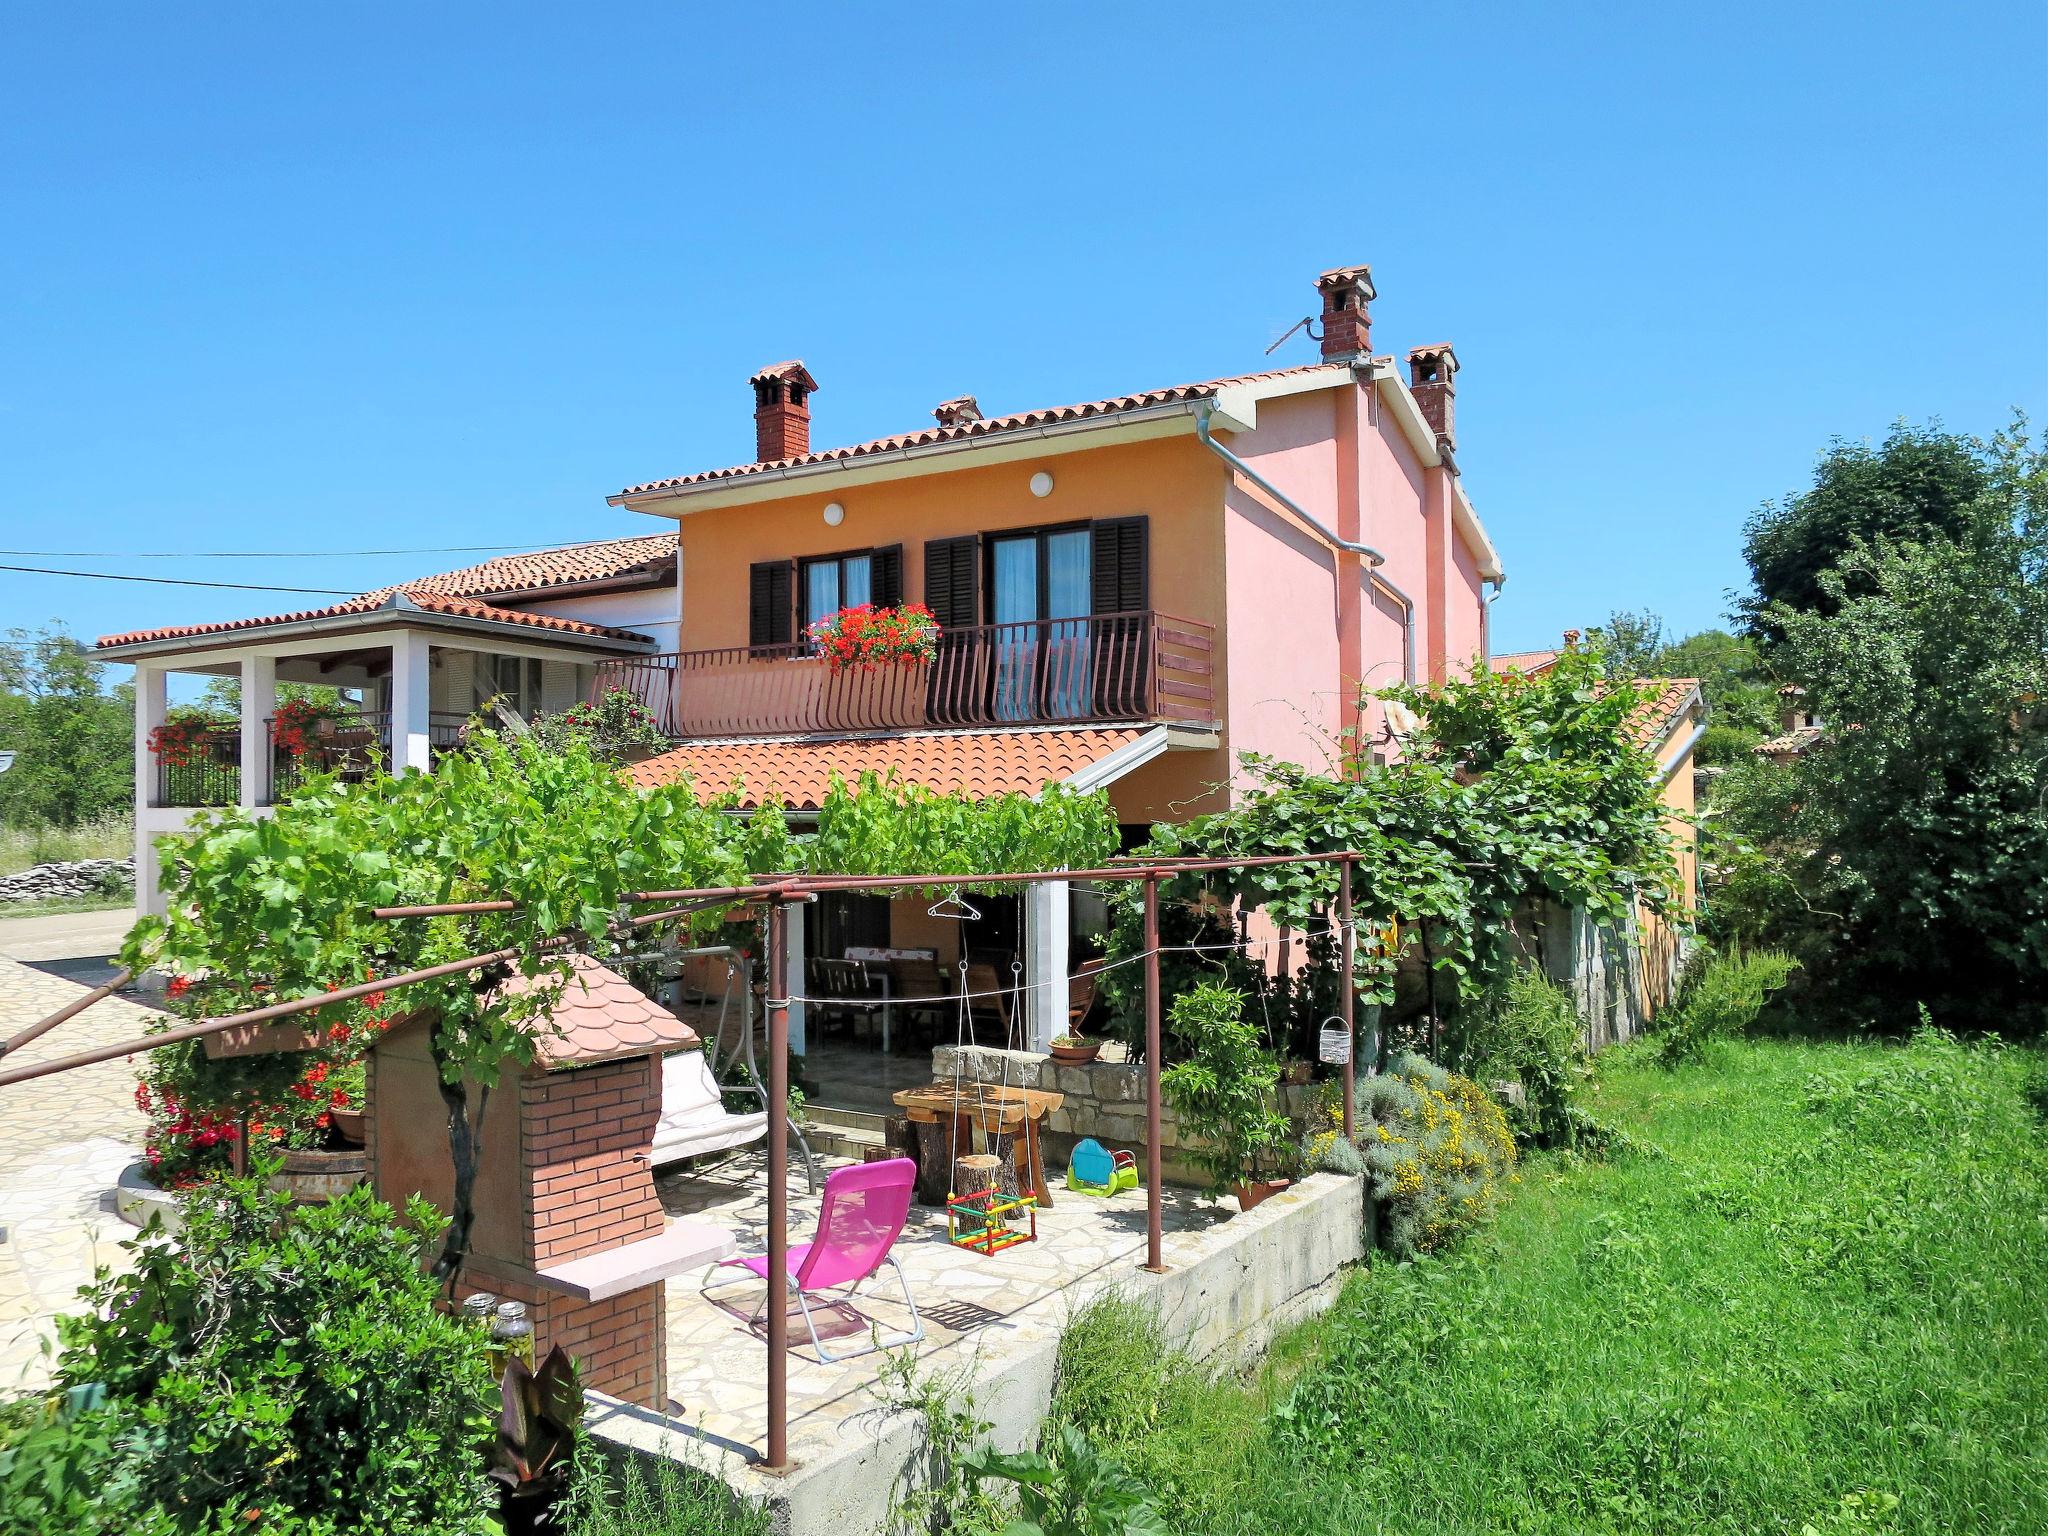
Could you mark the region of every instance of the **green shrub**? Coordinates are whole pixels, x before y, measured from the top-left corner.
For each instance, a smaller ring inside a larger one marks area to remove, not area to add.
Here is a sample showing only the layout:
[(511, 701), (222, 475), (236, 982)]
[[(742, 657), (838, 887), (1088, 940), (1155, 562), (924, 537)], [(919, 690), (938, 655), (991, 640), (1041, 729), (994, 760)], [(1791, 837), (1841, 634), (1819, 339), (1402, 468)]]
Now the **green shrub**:
[(1442, 1248), (1466, 1230), (1492, 1216), (1505, 1184), (1516, 1180), (1516, 1146), (1500, 1106), (1476, 1083), (1411, 1054), (1390, 1061), (1388, 1072), (1362, 1079), (1358, 1086), (1358, 1132), (1372, 1195), (1381, 1210), (1379, 1244), (1399, 1259)]
[(1103, 1456), (1080, 1430), (1068, 1425), (1060, 1429), (1052, 1456), (1038, 1452), (1002, 1453), (983, 1445), (962, 1462), (971, 1488), (991, 1479), (1015, 1486), (1019, 1517), (1004, 1526), (1004, 1536), (1169, 1536), (1170, 1529), (1153, 1509), (1151, 1492), (1116, 1462)]
[(1694, 762), (1702, 766), (1716, 766), (1750, 761), (1752, 749), (1765, 738), (1756, 730), (1736, 725), (1716, 724), (1708, 727), (1702, 732), (1694, 748)]
[(24, 1399), (0, 1405), (0, 1536), (41, 1536), (62, 1530), (69, 1536), (156, 1536), (176, 1529), (164, 1510), (145, 1508), (139, 1484), (149, 1449), (130, 1416), (106, 1403), (103, 1389), (75, 1388), (50, 1399)]
[(771, 1524), (764, 1510), (739, 1503), (728, 1488), (703, 1469), (664, 1458), (651, 1464), (634, 1457), (614, 1469), (586, 1441), (559, 1516), (563, 1536), (766, 1536)]
[(1444, 1055), (1451, 1068), (1486, 1085), (1506, 1080), (1520, 1084), (1524, 1103), (1506, 1105), (1505, 1112), (1517, 1142), (1547, 1147), (1572, 1144), (1577, 1123), (1569, 1113), (1575, 1093), (1588, 1075), (1583, 1026), (1569, 994), (1532, 966), (1518, 966), (1497, 984), (1458, 1009), (1444, 1036)]
[(443, 1222), (433, 1207), (417, 1201), (403, 1222), (361, 1187), (324, 1206), (294, 1206), (259, 1176), (209, 1185), (181, 1201), (182, 1229), (170, 1243), (146, 1235), (123, 1245), (134, 1267), (85, 1289), (90, 1314), (61, 1319), (60, 1384), (100, 1387), (149, 1452), (138, 1472), (138, 1503), (167, 1512), (166, 1530), (209, 1533), (225, 1528), (301, 1531), (326, 1536), (404, 1531), (419, 1536), (470, 1536), (493, 1504), (482, 1472), (497, 1399), (481, 1334), (436, 1308), (437, 1289), (420, 1265)]
[(1732, 951), (1725, 955), (1716, 955), (1702, 947), (1688, 962), (1674, 999), (1657, 1022), (1657, 1055), (1668, 1064), (1697, 1059), (1711, 1041), (1742, 1035), (1755, 1023), (1772, 994), (1785, 986), (1798, 964), (1789, 955), (1775, 950)]
[(534, 735), (549, 751), (564, 751), (572, 740), (586, 740), (593, 756), (603, 762), (618, 763), (635, 756), (666, 751), (672, 743), (657, 727), (650, 712), (630, 690), (614, 688), (595, 704), (579, 703), (562, 712), (538, 716), (533, 723)]
[(1175, 1035), (1186, 1042), (1190, 1055), (1161, 1072), (1161, 1089), (1166, 1102), (1173, 1107), (1182, 1134), (1193, 1139), (1185, 1155), (1211, 1176), (1213, 1190), (1219, 1194), (1244, 1181), (1285, 1172), (1294, 1159), (1290, 1124), (1275, 1103), (1279, 1072), (1277, 1060), (1261, 1047), (1258, 1029), (1242, 1017), (1243, 993), (1206, 983), (1174, 999), (1170, 1012)]

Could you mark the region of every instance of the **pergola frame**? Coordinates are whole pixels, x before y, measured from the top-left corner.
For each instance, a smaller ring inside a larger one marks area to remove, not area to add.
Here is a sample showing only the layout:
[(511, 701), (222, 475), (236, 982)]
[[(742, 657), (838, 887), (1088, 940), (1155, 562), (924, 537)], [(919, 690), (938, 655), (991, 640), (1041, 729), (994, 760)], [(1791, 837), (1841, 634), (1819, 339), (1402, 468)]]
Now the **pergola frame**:
[[(624, 898), (629, 905), (660, 904), (662, 910), (621, 919), (620, 929), (637, 929), (715, 907), (760, 904), (766, 909), (768, 997), (768, 1273), (788, 1273), (787, 1115), (789, 1012), (786, 978), (790, 907), (828, 892), (1035, 884), (1055, 881), (1142, 882), (1145, 1009), (1147, 1249), (1143, 1270), (1163, 1274), (1161, 991), (1159, 957), (1159, 888), (1162, 881), (1186, 875), (1286, 864), (1335, 863), (1339, 866), (1338, 925), (1344, 936), (1340, 1019), (1349, 1043), (1342, 1069), (1342, 1129), (1347, 1141), (1355, 1134), (1355, 937), (1352, 904), (1352, 868), (1361, 856), (1354, 851), (1231, 858), (1173, 858), (1098, 869), (868, 876), (828, 875), (774, 877), (746, 886), (639, 892)], [(0, 1088), (241, 1026), (318, 1010), (368, 995), (520, 959), (528, 951), (552, 953), (575, 947), (569, 936), (554, 936), (527, 946), (506, 948), (217, 1019), (207, 1019), (142, 1038), (28, 1066), (0, 1070)], [(787, 1308), (769, 1305), (766, 1317), (768, 1420), (763, 1471), (789, 1470), (787, 1392), (788, 1359)], [(132, 978), (125, 974), (0, 1043), (0, 1059), (79, 1013)], [(517, 910), (510, 899), (376, 908), (372, 915), (387, 920)]]

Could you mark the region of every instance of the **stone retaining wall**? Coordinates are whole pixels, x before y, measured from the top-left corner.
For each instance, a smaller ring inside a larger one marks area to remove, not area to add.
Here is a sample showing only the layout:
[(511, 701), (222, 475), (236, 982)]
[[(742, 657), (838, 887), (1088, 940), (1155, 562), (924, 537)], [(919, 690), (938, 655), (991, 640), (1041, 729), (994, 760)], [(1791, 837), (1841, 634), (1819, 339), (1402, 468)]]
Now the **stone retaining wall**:
[(93, 897), (115, 894), (133, 889), (133, 858), (95, 859), (43, 864), (11, 875), (0, 876), (0, 903), (47, 899)]

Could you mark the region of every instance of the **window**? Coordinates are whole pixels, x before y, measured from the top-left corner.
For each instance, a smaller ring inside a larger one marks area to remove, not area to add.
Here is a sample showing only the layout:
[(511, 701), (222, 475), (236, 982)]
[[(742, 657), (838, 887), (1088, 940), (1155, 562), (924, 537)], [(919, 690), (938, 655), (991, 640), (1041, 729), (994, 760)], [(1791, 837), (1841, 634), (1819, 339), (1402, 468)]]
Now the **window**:
[(801, 563), (803, 602), (803, 626), (808, 626), (841, 610), (872, 602), (872, 558), (868, 552), (808, 559)]
[(541, 705), (541, 662), (530, 658), (495, 656), (488, 658), (488, 678), (490, 691), (523, 717), (530, 719)]

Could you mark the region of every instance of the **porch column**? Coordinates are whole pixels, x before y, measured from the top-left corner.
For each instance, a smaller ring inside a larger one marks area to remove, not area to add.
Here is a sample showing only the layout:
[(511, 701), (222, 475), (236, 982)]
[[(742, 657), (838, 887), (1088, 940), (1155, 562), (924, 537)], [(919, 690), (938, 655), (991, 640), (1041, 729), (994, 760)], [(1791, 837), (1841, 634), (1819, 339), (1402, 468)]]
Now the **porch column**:
[(271, 761), (269, 719), (276, 707), (276, 658), (267, 654), (246, 657), (241, 664), (240, 785), (239, 804), (248, 809), (271, 803), (270, 776)]
[(157, 798), (156, 762), (148, 744), (150, 733), (164, 722), (166, 707), (166, 671), (161, 667), (138, 661), (134, 678), (135, 716), (135, 839), (134, 846), (136, 909), (139, 915), (160, 914), (162, 904), (153, 840), (155, 829), (150, 810)]
[(1047, 1052), (1053, 1039), (1067, 1031), (1071, 884), (1064, 880), (1049, 880), (1029, 885), (1026, 906), (1026, 1017), (1028, 1050)]
[(390, 772), (397, 774), (412, 766), (426, 772), (430, 767), (430, 647), (426, 634), (409, 630), (392, 645)]
[(785, 973), (782, 979), (783, 995), (791, 1000), (788, 1007), (788, 1048), (798, 1056), (804, 1055), (807, 1047), (806, 1006), (799, 1000), (805, 993), (807, 944), (806, 917), (809, 903), (805, 901), (789, 901), (784, 908), (787, 916)]

